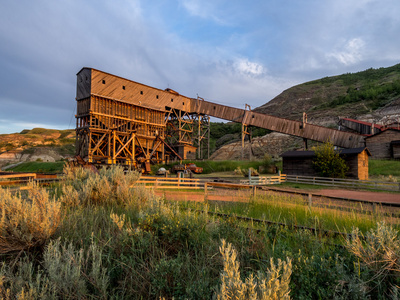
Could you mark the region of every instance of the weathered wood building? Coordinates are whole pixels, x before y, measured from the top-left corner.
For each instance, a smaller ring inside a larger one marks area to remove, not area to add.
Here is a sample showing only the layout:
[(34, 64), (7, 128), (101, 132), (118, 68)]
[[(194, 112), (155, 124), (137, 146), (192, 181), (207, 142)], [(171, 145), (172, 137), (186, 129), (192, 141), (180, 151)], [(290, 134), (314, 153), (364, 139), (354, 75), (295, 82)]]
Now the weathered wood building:
[(173, 158), (203, 158), (209, 156), (209, 115), (242, 124), (242, 135), (246, 134), (248, 126), (253, 126), (321, 142), (330, 140), (334, 145), (345, 148), (359, 147), (364, 145), (364, 137), (358, 134), (350, 133), (302, 122), (294, 121), (254, 112), (249, 109), (240, 109), (184, 96), (170, 89), (163, 90), (155, 88), (91, 68), (82, 68), (77, 75), (77, 88), (76, 99), (77, 103), (76, 126), (77, 138), (76, 142), (77, 156), (90, 163), (101, 164), (122, 164), (127, 166), (136, 167), (141, 164), (149, 171), (150, 162), (160, 162)]
[(366, 140), (366, 145), (372, 154), (373, 158), (381, 158), (386, 159), (395, 158), (399, 158), (399, 152), (398, 145), (395, 141), (400, 141), (400, 130), (394, 129), (388, 129), (377, 134), (372, 136), (366, 137), (365, 142)]
[(369, 122), (362, 121), (348, 118), (340, 118), (338, 125), (341, 127), (341, 130), (345, 129), (348, 131), (359, 133), (363, 135), (367, 135), (376, 134), (382, 131), (383, 126), (378, 124), (374, 124)]
[[(311, 176), (320, 176), (313, 167), (313, 161), (315, 158), (315, 151), (289, 151), (282, 154), (283, 164), (283, 173), (288, 175)], [(368, 180), (368, 159), (371, 154), (366, 147), (359, 147), (361, 148), (345, 149), (338, 150), (340, 157), (344, 159), (349, 169), (346, 175), (349, 178), (355, 178), (361, 180)]]

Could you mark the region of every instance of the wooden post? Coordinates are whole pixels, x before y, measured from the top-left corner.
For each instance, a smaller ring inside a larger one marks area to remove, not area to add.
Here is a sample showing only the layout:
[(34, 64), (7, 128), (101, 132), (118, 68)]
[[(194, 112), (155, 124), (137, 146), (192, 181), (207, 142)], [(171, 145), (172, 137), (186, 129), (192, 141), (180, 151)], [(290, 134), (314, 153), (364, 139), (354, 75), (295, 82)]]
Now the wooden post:
[(254, 199), (256, 197), (256, 193), (257, 189), (256, 185), (253, 185), (252, 190), (252, 195)]
[(204, 202), (207, 203), (208, 203), (208, 184), (209, 183), (205, 182), (204, 187), (204, 193), (205, 191), (204, 198)]
[(310, 192), (308, 195), (308, 205), (310, 209), (312, 206), (312, 195)]
[(115, 157), (116, 149), (116, 133), (114, 129), (113, 134), (113, 148), (112, 155), (113, 161), (112, 159), (112, 164), (116, 164), (116, 155)]
[(242, 134), (241, 139), (242, 137), (241, 152), (241, 157), (243, 161), (244, 158), (244, 138), (245, 140), (244, 126), (245, 126), (242, 122)]
[(132, 143), (131, 141), (132, 147), (132, 158), (131, 156), (132, 161), (132, 165), (136, 165), (135, 160), (135, 133), (132, 133)]
[(308, 150), (308, 142), (307, 138), (303, 138), (304, 150)]
[(377, 203), (374, 202), (373, 205), (373, 214), (375, 217), (378, 213)]
[(211, 130), (210, 122), (210, 118), (208, 115), (208, 126), (209, 126), (208, 130), (208, 134), (207, 149), (208, 149), (207, 152), (207, 157), (209, 160), (210, 156), (210, 128)]

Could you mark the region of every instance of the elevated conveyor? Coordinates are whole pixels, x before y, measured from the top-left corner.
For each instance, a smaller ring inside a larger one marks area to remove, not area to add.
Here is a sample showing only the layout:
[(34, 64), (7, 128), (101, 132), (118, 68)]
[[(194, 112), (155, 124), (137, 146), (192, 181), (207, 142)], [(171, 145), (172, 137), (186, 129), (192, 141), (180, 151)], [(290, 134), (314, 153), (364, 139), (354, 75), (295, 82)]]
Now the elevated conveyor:
[[(89, 162), (110, 164), (119, 163), (134, 166), (139, 163), (146, 163), (146, 168), (149, 168), (150, 161), (160, 162), (165, 160), (166, 152), (164, 146), (170, 135), (168, 129), (177, 127), (179, 132), (179, 138), (175, 140), (180, 148), (179, 156), (183, 157), (188, 153), (192, 153), (196, 148), (200, 150), (201, 134), (201, 120), (205, 115), (240, 123), (244, 125), (264, 128), (269, 130), (320, 142), (329, 141), (335, 145), (344, 148), (356, 148), (364, 146), (364, 136), (354, 133), (346, 132), (301, 122), (290, 120), (193, 98), (186, 97), (170, 89), (162, 90), (91, 68), (83, 68), (77, 75), (77, 92), (76, 96), (77, 106), (77, 140), (76, 144), (77, 154)], [(195, 140), (191, 137), (197, 130), (198, 134)], [(197, 147), (193, 144), (197, 140)]]
[(273, 116), (250, 111), (231, 107), (197, 99), (192, 99), (194, 106), (194, 111), (199, 114), (204, 114), (226, 120), (242, 123), (248, 126), (253, 126), (267, 129), (273, 131), (320, 142), (324, 142), (329, 141), (335, 145), (344, 148), (355, 148), (364, 146), (364, 136), (357, 134), (341, 131), (321, 126), (290, 120)]

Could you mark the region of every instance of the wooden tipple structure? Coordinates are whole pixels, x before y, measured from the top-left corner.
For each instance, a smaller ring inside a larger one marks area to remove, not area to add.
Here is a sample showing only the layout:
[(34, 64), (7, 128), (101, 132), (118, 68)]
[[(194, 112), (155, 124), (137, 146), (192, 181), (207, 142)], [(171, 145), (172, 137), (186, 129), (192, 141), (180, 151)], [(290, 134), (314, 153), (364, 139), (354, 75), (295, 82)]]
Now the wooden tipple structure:
[[(95, 164), (120, 164), (132, 168), (143, 168), (149, 172), (151, 162), (159, 163), (173, 159), (207, 158), (209, 154), (210, 116), (241, 123), (243, 128), (241, 136), (247, 135), (247, 126), (259, 127), (279, 132), (321, 142), (329, 140), (335, 145), (345, 148), (352, 148), (364, 146), (364, 137), (359, 134), (344, 132), (320, 126), (280, 118), (251, 111), (247, 104), (245, 109), (240, 109), (205, 101), (200, 98), (190, 98), (182, 95), (170, 89), (162, 90), (142, 84), (91, 68), (83, 68), (78, 72), (77, 77), (76, 152), (79, 160)], [(242, 136), (242, 145), (245, 141)]]
[(133, 168), (144, 167), (149, 172), (150, 162), (160, 163), (170, 159), (178, 158), (182, 159), (193, 158), (197, 151), (198, 158), (208, 156), (209, 120), (207, 116), (191, 112), (191, 103), (189, 98), (182, 96), (170, 89), (164, 90), (157, 89), (91, 68), (83, 68), (77, 75), (77, 87), (76, 142), (77, 156), (89, 163), (98, 164), (119, 164)]

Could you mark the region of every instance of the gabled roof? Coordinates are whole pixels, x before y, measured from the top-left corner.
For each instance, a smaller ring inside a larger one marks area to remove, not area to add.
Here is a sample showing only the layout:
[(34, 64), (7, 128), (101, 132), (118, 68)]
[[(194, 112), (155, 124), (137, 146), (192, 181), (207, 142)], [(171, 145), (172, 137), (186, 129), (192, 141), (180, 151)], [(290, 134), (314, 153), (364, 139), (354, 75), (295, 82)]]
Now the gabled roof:
[(400, 132), (400, 130), (399, 130), (395, 128), (389, 128), (387, 129), (386, 129), (376, 134), (372, 135), (366, 137), (365, 139), (368, 139), (379, 135), (384, 133), (388, 131), (391, 131)]
[(371, 155), (371, 154), (367, 147), (360, 147), (358, 148), (342, 149), (338, 150), (339, 154), (341, 155), (358, 154), (359, 154), (365, 150), (370, 157)]

